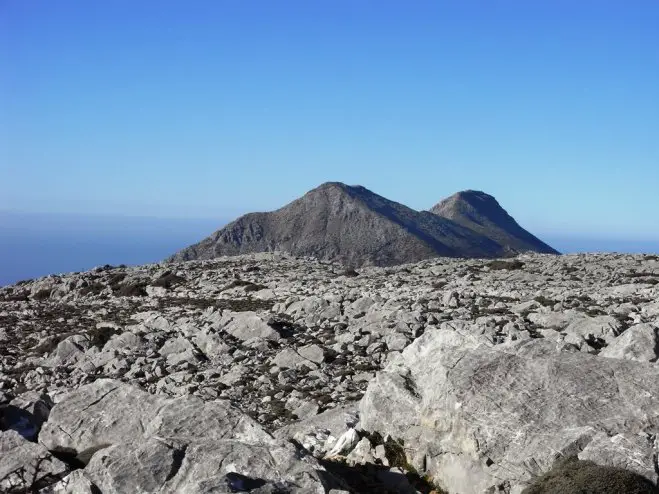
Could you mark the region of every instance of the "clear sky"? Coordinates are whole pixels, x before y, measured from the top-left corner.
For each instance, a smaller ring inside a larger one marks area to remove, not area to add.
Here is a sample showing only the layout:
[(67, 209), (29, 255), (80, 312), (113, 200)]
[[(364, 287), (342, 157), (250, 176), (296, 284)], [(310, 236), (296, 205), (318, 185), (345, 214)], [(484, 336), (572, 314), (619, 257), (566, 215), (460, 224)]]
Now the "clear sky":
[(659, 3), (655, 0), (453, 0), (298, 0), (175, 0), (0, 0), (0, 210), (71, 212), (170, 217), (230, 217), (242, 212), (275, 209), (329, 179), (359, 185), (420, 210), (428, 207), (460, 189), (479, 189), (493, 194), (522, 225), (534, 231), (659, 237)]

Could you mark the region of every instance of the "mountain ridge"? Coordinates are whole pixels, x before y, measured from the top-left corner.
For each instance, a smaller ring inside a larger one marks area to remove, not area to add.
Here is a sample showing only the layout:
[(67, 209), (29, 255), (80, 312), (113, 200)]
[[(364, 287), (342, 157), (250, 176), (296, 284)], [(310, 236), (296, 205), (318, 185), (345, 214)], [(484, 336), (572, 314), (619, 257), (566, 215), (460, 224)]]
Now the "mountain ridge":
[(464, 190), (456, 193), (444, 199), (431, 208), (430, 212), (451, 220), (463, 226), (479, 233), (496, 242), (516, 251), (531, 251), (556, 254), (560, 253), (521, 227), (516, 221), (498, 202), (494, 197), (482, 191), (472, 190)]
[[(428, 211), (418, 211), (379, 195), (360, 185), (350, 186), (340, 182), (326, 182), (280, 208), (271, 212), (247, 213), (201, 241), (174, 254), (167, 261), (182, 261), (259, 252), (284, 251), (295, 255), (312, 256), (320, 259), (337, 261), (350, 266), (373, 265), (385, 266), (417, 261), (438, 256), (453, 257), (506, 257), (522, 251), (534, 251), (557, 252), (538, 240), (540, 247), (537, 251), (531, 242), (524, 243), (519, 241), (520, 232), (511, 227), (509, 221), (491, 235), (470, 227), (470, 222), (457, 214), (448, 214), (446, 208)], [(501, 231), (512, 229), (518, 235), (509, 242), (502, 241)]]

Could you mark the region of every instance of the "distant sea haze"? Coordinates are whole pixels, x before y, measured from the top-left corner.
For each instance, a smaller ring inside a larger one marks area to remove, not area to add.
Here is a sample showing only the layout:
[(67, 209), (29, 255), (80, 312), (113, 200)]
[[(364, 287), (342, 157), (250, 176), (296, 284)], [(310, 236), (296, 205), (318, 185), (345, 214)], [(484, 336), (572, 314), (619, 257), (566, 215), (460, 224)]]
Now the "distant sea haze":
[(161, 261), (183, 247), (199, 240), (226, 224), (227, 220), (171, 219), (70, 215), (13, 213), (0, 212), (0, 286), (47, 275), (87, 270), (101, 265), (137, 265)]
[[(161, 261), (182, 248), (198, 241), (226, 224), (229, 219), (173, 219), (15, 213), (0, 212), (0, 287), (22, 280), (55, 274), (86, 270), (107, 264), (116, 265), (137, 265)], [(604, 238), (550, 234), (546, 235), (532, 230), (541, 239), (563, 253), (584, 252), (659, 253), (659, 239), (650, 240)]]

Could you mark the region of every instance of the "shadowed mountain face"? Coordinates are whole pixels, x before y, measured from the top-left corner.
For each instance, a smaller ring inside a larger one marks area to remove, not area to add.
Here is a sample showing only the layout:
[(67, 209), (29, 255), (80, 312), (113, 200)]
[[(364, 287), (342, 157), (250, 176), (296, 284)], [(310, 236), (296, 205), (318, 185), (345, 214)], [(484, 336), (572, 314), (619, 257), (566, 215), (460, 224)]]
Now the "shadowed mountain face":
[(558, 252), (521, 227), (500, 205), (494, 197), (480, 191), (467, 190), (455, 194), (435, 205), (430, 211), (440, 217), (448, 219), (484, 236), (503, 246), (512, 253), (530, 251), (545, 253), (558, 254)]
[(349, 186), (336, 182), (329, 182), (322, 185), (280, 209), (269, 213), (253, 213), (245, 215), (200, 242), (177, 253), (168, 260), (175, 261), (215, 258), (219, 256), (261, 252), (282, 251), (297, 255), (337, 261), (351, 266), (370, 265), (385, 266), (417, 261), (438, 256), (461, 257), (500, 257), (514, 253), (509, 246), (449, 218), (426, 211), (419, 212), (378, 195), (361, 186)]

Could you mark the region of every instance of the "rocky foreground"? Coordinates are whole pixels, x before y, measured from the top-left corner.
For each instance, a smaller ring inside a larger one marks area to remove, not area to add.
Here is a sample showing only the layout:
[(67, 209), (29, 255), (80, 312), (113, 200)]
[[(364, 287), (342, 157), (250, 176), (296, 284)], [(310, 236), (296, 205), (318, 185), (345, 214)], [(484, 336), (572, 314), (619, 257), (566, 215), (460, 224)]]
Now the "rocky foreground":
[(276, 254), (259, 254), (176, 264), (158, 264), (133, 268), (105, 266), (88, 272), (43, 278), (0, 289), (0, 492), (85, 493), (207, 493), (214, 492), (293, 493), (391, 492), (520, 493), (564, 458), (573, 457), (627, 470), (652, 487), (659, 479), (659, 257), (636, 255), (526, 255), (507, 260), (464, 260), (440, 258), (395, 267), (349, 270), (331, 263)]

